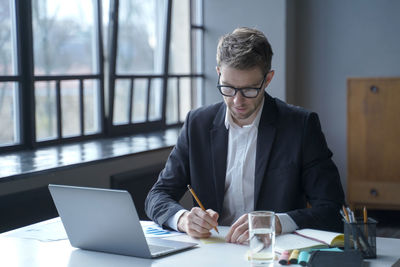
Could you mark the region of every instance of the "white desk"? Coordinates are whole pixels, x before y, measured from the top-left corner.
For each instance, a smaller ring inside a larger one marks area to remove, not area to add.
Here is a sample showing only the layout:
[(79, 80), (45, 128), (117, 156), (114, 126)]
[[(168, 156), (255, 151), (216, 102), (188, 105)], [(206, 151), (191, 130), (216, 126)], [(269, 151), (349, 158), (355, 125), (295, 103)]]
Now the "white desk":
[[(245, 255), (248, 249), (248, 246), (224, 243), (204, 244), (201, 241), (193, 239), (185, 235), (177, 237), (181, 239), (194, 241), (200, 244), (196, 248), (160, 258), (151, 260), (76, 249), (71, 246), (68, 240), (46, 242), (15, 236), (31, 229), (39, 229), (50, 221), (47, 221), (15, 230), (0, 235), (0, 266), (3, 267), (48, 267), (76, 267), (80, 266), (85, 267), (97, 266), (127, 267), (138, 266), (144, 267), (173, 266), (188, 266), (192, 267), (217, 266), (252, 266), (246, 259)], [(383, 267), (391, 266), (400, 256), (400, 239), (386, 238), (377, 238), (377, 251), (378, 257), (374, 260), (369, 260), (371, 267), (385, 266)], [(226, 233), (228, 227), (219, 227), (221, 234)], [(282, 266), (275, 262), (275, 266)], [(301, 266), (299, 265), (289, 265), (292, 266)]]

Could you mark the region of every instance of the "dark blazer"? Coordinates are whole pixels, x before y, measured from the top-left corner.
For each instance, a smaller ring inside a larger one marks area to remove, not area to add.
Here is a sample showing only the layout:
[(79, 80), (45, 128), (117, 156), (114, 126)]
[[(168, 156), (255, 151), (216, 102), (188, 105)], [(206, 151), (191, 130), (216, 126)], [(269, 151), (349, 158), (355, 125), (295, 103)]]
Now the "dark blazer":
[[(258, 129), (256, 156), (254, 197), (254, 210), (272, 210), (276, 212), (287, 212), (300, 228), (314, 228), (337, 231), (343, 231), (339, 210), (344, 202), (344, 195), (337, 169), (331, 158), (332, 154), (328, 148), (322, 132), (317, 114), (309, 112), (299, 107), (289, 105), (265, 93), (265, 101)], [(224, 197), (228, 140), (228, 131), (224, 124), (226, 109), (226, 105), (222, 102), (209, 106), (200, 108), (189, 112), (180, 134), (176, 145), (171, 152), (164, 169), (160, 174), (158, 180), (149, 193), (145, 202), (145, 209), (148, 217), (157, 223), (162, 225), (182, 207), (178, 202), (187, 190), (187, 183), (191, 185), (206, 208), (221, 213)], [(307, 201), (312, 207), (306, 207)]]

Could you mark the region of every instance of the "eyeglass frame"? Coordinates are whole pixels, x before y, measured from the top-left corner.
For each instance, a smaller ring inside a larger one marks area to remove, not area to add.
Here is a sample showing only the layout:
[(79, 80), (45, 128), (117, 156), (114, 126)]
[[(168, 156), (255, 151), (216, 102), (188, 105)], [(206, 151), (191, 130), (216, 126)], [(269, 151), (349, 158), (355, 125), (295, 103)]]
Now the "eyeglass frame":
[[(228, 85), (224, 85), (220, 84), (220, 78), (221, 74), (220, 72), (218, 76), (217, 87), (220, 93), (224, 96), (228, 97), (232, 97), (236, 96), (237, 92), (240, 91), (241, 95), (246, 98), (256, 98), (259, 94), (260, 90), (261, 91), (268, 73), (270, 72), (267, 72), (264, 76), (261, 84), (259, 88), (248, 87), (242, 88), (238, 88)], [(233, 95), (227, 95), (222, 92), (221, 87), (228, 87), (236, 91), (235, 92)], [(243, 91), (241, 90), (248, 90), (250, 89), (258, 91), (256, 92), (258, 93), (254, 96), (249, 97), (244, 95)]]

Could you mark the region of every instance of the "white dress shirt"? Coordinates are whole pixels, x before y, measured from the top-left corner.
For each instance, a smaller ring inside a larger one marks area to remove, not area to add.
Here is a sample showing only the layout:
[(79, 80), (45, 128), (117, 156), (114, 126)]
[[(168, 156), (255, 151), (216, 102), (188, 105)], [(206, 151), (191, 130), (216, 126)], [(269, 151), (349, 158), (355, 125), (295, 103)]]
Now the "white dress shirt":
[[(254, 210), (254, 195), (256, 151), (258, 128), (259, 123), (263, 108), (264, 100), (261, 107), (252, 123), (241, 127), (234, 123), (228, 108), (225, 117), (225, 127), (229, 130), (228, 143), (227, 163), (225, 185), (225, 191), (223, 207), (219, 220), (219, 225), (231, 225), (241, 216)], [(290, 216), (285, 213), (278, 213), (277, 215), (281, 223), (282, 229), (282, 233), (292, 232), (298, 228), (297, 224), (293, 220)], [(180, 217), (186, 210), (181, 209), (165, 223), (170, 227), (177, 230), (177, 223)]]

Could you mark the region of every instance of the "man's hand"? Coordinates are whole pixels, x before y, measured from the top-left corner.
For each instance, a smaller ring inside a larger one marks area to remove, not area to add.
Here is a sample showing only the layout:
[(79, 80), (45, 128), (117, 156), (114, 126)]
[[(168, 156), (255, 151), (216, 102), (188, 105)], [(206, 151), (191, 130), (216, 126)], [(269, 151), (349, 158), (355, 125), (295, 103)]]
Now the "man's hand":
[[(248, 219), (248, 214), (244, 214), (232, 225), (228, 233), (225, 238), (226, 242), (242, 244), (249, 240)], [(275, 231), (276, 235), (277, 235), (281, 234), (282, 230), (281, 224), (279, 219), (278, 216), (275, 216)]]
[(190, 236), (198, 238), (203, 238), (211, 236), (210, 230), (214, 227), (218, 226), (218, 222), (217, 222), (219, 215), (218, 213), (210, 209), (204, 211), (198, 207), (193, 207), (190, 212), (188, 211), (184, 212), (178, 221), (178, 230), (186, 233)]

